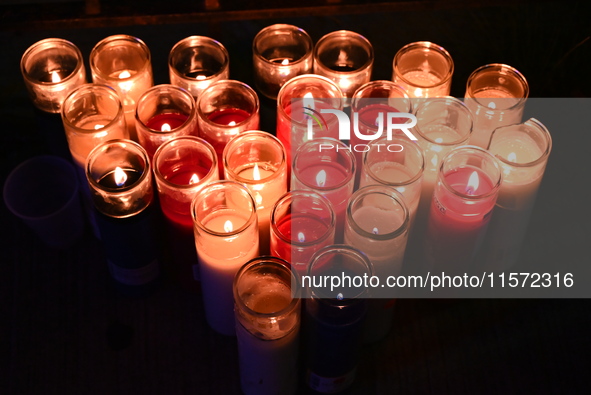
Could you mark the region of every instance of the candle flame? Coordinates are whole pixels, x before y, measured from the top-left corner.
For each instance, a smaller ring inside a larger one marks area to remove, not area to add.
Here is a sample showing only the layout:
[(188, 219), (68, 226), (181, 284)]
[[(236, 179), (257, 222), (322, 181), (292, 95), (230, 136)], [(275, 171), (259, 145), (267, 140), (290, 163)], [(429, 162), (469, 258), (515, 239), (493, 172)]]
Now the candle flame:
[(123, 186), (127, 180), (127, 174), (120, 167), (116, 167), (114, 174), (115, 184), (119, 187)]
[(233, 231), (233, 225), (231, 221), (229, 220), (227, 220), (224, 224), (224, 231), (227, 233), (229, 233)]
[(290, 59), (286, 58), (280, 63), (283, 65), (287, 65), (289, 64), (289, 60)]
[(255, 163), (255, 165), (253, 169), (253, 180), (261, 180), (260, 171), (258, 166), (259, 165)]
[(314, 97), (312, 93), (311, 92), (307, 92), (303, 97), (303, 106), (313, 110), (315, 109), (314, 101)]
[(372, 231), (372, 233), (377, 235), (378, 233), (379, 235), (379, 231), (377, 227), (374, 227)]
[(435, 142), (441, 144), (439, 143), (443, 143), (443, 138), (439, 137), (435, 139)]
[(98, 124), (94, 126), (94, 129), (97, 130), (101, 129), (105, 126), (101, 124)]
[(298, 241), (302, 243), (305, 242), (305, 236), (303, 232), (299, 232), (298, 235)]
[(479, 178), (478, 174), (475, 170), (470, 176), (466, 187), (466, 193), (469, 195), (473, 195), (476, 190), (478, 189), (479, 185)]
[(421, 88), (416, 88), (414, 91), (414, 96), (417, 97), (421, 97), (423, 96), (423, 92)]
[(197, 75), (196, 78), (196, 80), (204, 80), (208, 77), (204, 75)]
[(324, 187), (326, 182), (326, 171), (324, 170), (320, 170), (317, 175), (316, 178), (316, 180), (317, 186), (322, 187)]
[(488, 107), (491, 109), (496, 109), (496, 105), (495, 102), (491, 101), (490, 103), (489, 101)]
[(163, 125), (162, 123), (161, 130), (163, 132), (167, 132), (171, 131), (171, 127), (168, 123), (164, 123)]
[(228, 124), (228, 126), (235, 126), (236, 124), (236, 122), (234, 121), (230, 121)]
[(511, 162), (516, 163), (517, 160), (516, 155), (514, 152), (512, 152), (508, 154), (507, 160)]
[(189, 181), (189, 185), (198, 183), (199, 182), (199, 178), (197, 174), (193, 174), (190, 179)]
[(338, 56), (337, 63), (339, 65), (346, 65), (348, 60), (348, 57), (346, 52), (341, 49)]
[(52, 71), (50, 72), (51, 76), (52, 83), (57, 83), (61, 82), (61, 78), (58, 72), (56, 71)]
[(127, 70), (125, 70), (121, 72), (118, 77), (120, 79), (125, 79), (131, 77), (131, 75), (129, 71)]

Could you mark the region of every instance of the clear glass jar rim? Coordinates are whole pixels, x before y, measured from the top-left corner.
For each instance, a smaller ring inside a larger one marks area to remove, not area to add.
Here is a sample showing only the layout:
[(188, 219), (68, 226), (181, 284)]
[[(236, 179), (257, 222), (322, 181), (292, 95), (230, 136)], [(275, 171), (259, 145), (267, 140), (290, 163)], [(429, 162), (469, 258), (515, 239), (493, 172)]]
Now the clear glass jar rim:
[[(218, 48), (223, 56), (222, 64), (219, 71), (208, 77), (202, 80), (195, 80), (195, 82), (199, 82), (214, 79), (224, 73), (229, 67), (229, 54), (226, 48), (218, 41), (212, 38), (205, 36), (199, 36), (195, 35), (184, 38), (174, 45), (169, 53), (168, 60), (169, 69), (179, 78), (185, 80), (190, 80), (185, 75), (179, 72), (173, 64), (173, 55), (178, 51), (188, 48), (192, 48), (204, 46), (204, 44), (209, 44)], [(198, 46), (194, 44), (199, 43)]]
[[(240, 81), (234, 80), (220, 80), (214, 82), (201, 92), (196, 101), (196, 111), (200, 120), (211, 126), (222, 130), (238, 128), (249, 123), (255, 116), (259, 116), (260, 108), (260, 101), (255, 91), (248, 85)], [(225, 125), (216, 123), (210, 120), (208, 116), (204, 112), (201, 107), (201, 102), (206, 100), (205, 98), (208, 93), (214, 91), (219, 90), (221, 85), (229, 85), (242, 90), (246, 93), (253, 99), (254, 105), (252, 113), (244, 120), (234, 125)]]
[(414, 49), (420, 50), (421, 49), (433, 50), (442, 56), (448, 62), (449, 66), (447, 72), (441, 80), (440, 82), (432, 85), (419, 85), (406, 79), (401, 73), (397, 73), (398, 77), (405, 83), (409, 85), (425, 89), (426, 88), (434, 88), (448, 83), (452, 78), (455, 67), (453, 59), (447, 50), (441, 46), (432, 42), (426, 41), (420, 41), (407, 44), (400, 49), (396, 54), (393, 61), (394, 71), (399, 70), (398, 64), (400, 58), (408, 52)]
[[(195, 120), (197, 116), (195, 109), (195, 101), (192, 95), (185, 89), (176, 85), (166, 84), (159, 84), (150, 88), (142, 94), (136, 105), (134, 113), (135, 120), (139, 122), (152, 133), (159, 135), (165, 135), (177, 132), (177, 130), (186, 126)], [(186, 120), (178, 127), (169, 131), (158, 130), (147, 126), (139, 117), (138, 110), (145, 100), (148, 100), (149, 96), (155, 92), (163, 91), (164, 90), (170, 90), (179, 92), (190, 104), (191, 110)]]
[(98, 42), (91, 51), (89, 58), (89, 62), (92, 70), (98, 74), (103, 80), (112, 80), (113, 78), (108, 75), (105, 75), (103, 71), (95, 65), (96, 58), (98, 57), (100, 51), (107, 45), (111, 44), (116, 41), (120, 41), (137, 45), (141, 50), (145, 56), (145, 60), (142, 66), (139, 70), (135, 70), (137, 73), (126, 78), (117, 78), (117, 80), (123, 81), (135, 79), (140, 74), (151, 67), (151, 54), (149, 49), (145, 43), (140, 39), (129, 35), (121, 34), (119, 35), (115, 35), (109, 36)]
[[(33, 84), (38, 84), (50, 86), (55, 86), (66, 83), (72, 79), (74, 79), (79, 72), (84, 66), (83, 57), (78, 47), (70, 41), (59, 38), (46, 38), (33, 44), (24, 52), (20, 63), (21, 73), (27, 81)], [(32, 56), (45, 50), (55, 48), (56, 42), (72, 50), (76, 56), (77, 61), (75, 69), (67, 76), (58, 82), (42, 82), (32, 78), (25, 66), (26, 61)]]
[(416, 131), (419, 136), (428, 142), (432, 144), (443, 146), (451, 146), (460, 144), (468, 140), (472, 134), (473, 128), (473, 121), (471, 113), (465, 103), (458, 99), (454, 97), (450, 96), (434, 98), (429, 98), (424, 102), (420, 104), (415, 111), (415, 116), (424, 108), (432, 104), (429, 103), (436, 103), (440, 102), (445, 103), (451, 103), (460, 107), (464, 111), (468, 118), (470, 123), (469, 131), (466, 136), (450, 142), (437, 142), (433, 140), (426, 135), (422, 132), (420, 126), (417, 124), (413, 130)]
[[(512, 66), (500, 63), (491, 63), (479, 67), (471, 73), (467, 80), (466, 89), (467, 93), (466, 98), (475, 100), (481, 107), (486, 107), (488, 111), (497, 112), (511, 110), (524, 105), (529, 95), (529, 85), (524, 75)], [(481, 103), (479, 99), (471, 96), (471, 84), (474, 82), (474, 78), (479, 74), (485, 71), (489, 71), (490, 70), (494, 71), (497, 70), (513, 77), (520, 83), (523, 89), (523, 97), (517, 98), (517, 102), (513, 105), (507, 108), (497, 109), (491, 109), (486, 105)]]
[[(91, 135), (97, 133), (101, 133), (105, 129), (110, 127), (123, 117), (124, 117), (124, 110), (119, 96), (115, 90), (110, 86), (101, 84), (89, 83), (74, 89), (65, 99), (61, 108), (62, 119), (67, 125), (78, 133), (82, 134)], [(77, 99), (81, 96), (93, 91), (97, 90), (97, 89), (107, 93), (109, 98), (113, 101), (118, 104), (117, 114), (101, 129), (89, 129), (81, 128), (71, 122), (65, 113), (70, 101)]]
[[(319, 39), (314, 48), (314, 63), (323, 68), (329, 70), (331, 74), (347, 76), (358, 73), (363, 70), (370, 68), (373, 65), (375, 56), (373, 47), (371, 43), (367, 38), (360, 34), (349, 30), (341, 30), (328, 33)], [(342, 41), (346, 43), (350, 43), (354, 40), (358, 40), (365, 45), (365, 47), (368, 51), (368, 59), (364, 64), (351, 71), (339, 71), (330, 69), (321, 62), (320, 61), (320, 54), (321, 46), (331, 41)]]
[[(312, 40), (308, 33), (305, 30), (294, 25), (286, 24), (274, 24), (264, 28), (258, 32), (254, 39), (252, 48), (254, 56), (268, 64), (277, 67), (288, 67), (293, 65), (297, 65), (312, 57), (314, 45)], [(305, 42), (307, 47), (307, 51), (305, 55), (298, 59), (290, 62), (288, 65), (283, 65), (272, 62), (261, 54), (263, 53), (258, 50), (257, 45), (258, 41), (266, 34), (274, 32), (275, 31), (289, 31), (298, 32)]]
[(382, 137), (375, 141), (374, 144), (378, 145), (380, 141), (392, 142), (397, 141), (401, 141), (406, 143), (404, 150), (408, 146), (412, 147), (411, 150), (414, 150), (414, 153), (418, 155), (420, 159), (420, 167), (417, 172), (408, 180), (404, 182), (387, 182), (376, 176), (367, 163), (367, 158), (371, 150), (371, 149), (363, 153), (362, 158), (363, 165), (367, 170), (368, 175), (374, 180), (378, 182), (383, 185), (393, 186), (394, 187), (410, 185), (420, 179), (424, 172), (424, 155), (422, 149), (417, 145), (411, 141), (403, 138), (395, 136), (392, 140), (387, 139), (387, 137)]

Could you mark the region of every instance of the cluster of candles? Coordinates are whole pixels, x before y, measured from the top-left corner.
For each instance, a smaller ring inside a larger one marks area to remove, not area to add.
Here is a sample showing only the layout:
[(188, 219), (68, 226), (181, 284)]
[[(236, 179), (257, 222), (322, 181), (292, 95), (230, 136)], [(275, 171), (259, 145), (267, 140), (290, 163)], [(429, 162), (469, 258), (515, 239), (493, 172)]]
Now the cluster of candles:
[[(98, 43), (89, 55), (93, 84), (87, 84), (81, 53), (72, 43), (59, 39), (44, 39), (26, 50), (20, 65), (36, 108), (49, 113), (60, 113), (72, 158), (85, 181), (92, 222), (105, 247), (110, 273), (120, 286), (137, 290), (153, 286), (159, 277), (157, 205), (161, 207), (174, 260), (171, 266), (180, 284), (202, 293), (207, 323), (217, 332), (238, 337), (242, 388), (245, 393), (293, 393), (297, 387), (300, 320), (304, 323), (306, 383), (319, 393), (343, 391), (353, 380), (359, 345), (383, 338), (391, 328), (393, 295), (369, 295), (370, 289), (307, 290), (305, 303), (300, 303), (298, 284), (302, 275), (323, 275), (334, 272), (385, 277), (400, 274), (404, 263), (447, 271), (464, 270), (476, 260), (497, 269), (515, 263), (552, 144), (547, 129), (535, 119), (520, 123), (529, 88), (524, 77), (511, 66), (496, 64), (483, 66), (470, 75), (464, 102), (449, 96), (454, 64), (447, 50), (428, 41), (406, 44), (394, 57), (392, 81), (371, 81), (374, 51), (367, 38), (350, 31), (331, 32), (314, 44), (306, 32), (294, 26), (279, 24), (264, 28), (255, 38), (252, 51), (257, 91), (277, 101), (277, 129), (274, 134), (259, 130), (259, 100), (256, 91), (242, 82), (229, 79), (229, 56), (223, 45), (208, 37), (192, 36), (178, 42), (169, 54), (170, 84), (153, 86), (150, 52), (140, 39), (123, 35), (111, 36)], [(382, 133), (389, 112), (416, 116), (411, 137), (399, 131)], [(350, 142), (338, 141), (337, 117), (329, 109), (346, 111), (354, 116)]]

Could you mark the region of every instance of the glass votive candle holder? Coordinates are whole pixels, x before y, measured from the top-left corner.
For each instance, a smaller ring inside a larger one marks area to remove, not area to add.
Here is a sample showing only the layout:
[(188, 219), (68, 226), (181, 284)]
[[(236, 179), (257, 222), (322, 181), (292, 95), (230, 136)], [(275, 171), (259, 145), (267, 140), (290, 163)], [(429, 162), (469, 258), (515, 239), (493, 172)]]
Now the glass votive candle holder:
[(292, 190), (279, 199), (273, 208), (271, 215), (271, 230), (270, 249), (271, 255), (279, 257), (290, 263), (292, 268), (302, 275), (306, 274), (312, 256), (315, 252), (328, 245), (334, 244), (335, 232), (335, 215), (329, 200), (314, 192), (302, 190)]
[(199, 271), (194, 239), (193, 222), (191, 215), (191, 203), (198, 193), (207, 185), (219, 179), (217, 156), (212, 146), (203, 139), (192, 136), (180, 136), (167, 141), (158, 148), (153, 158), (153, 167), (159, 198), (160, 206), (167, 224), (170, 248), (174, 266), (169, 268), (177, 281), (187, 289), (194, 291), (198, 289)]
[(239, 182), (248, 188), (255, 201), (258, 218), (260, 245), (261, 254), (269, 254), (270, 220), (273, 205), (288, 191), (286, 152), (282, 144), (275, 136), (263, 131), (247, 131), (231, 139), (223, 151), (223, 163), (225, 179)]
[(320, 137), (329, 137), (338, 138), (338, 127), (337, 119), (334, 115), (321, 113), (322, 110), (330, 109), (335, 110), (342, 110), (344, 105), (343, 94), (339, 87), (331, 80), (323, 76), (307, 74), (295, 77), (287, 82), (280, 90), (277, 100), (277, 116), (276, 135), (286, 148), (288, 163), (292, 163), (292, 157), (300, 146), (310, 139)]
[(123, 108), (117, 92), (106, 85), (92, 84), (85, 84), (75, 89), (65, 100), (62, 107), (61, 115), (69, 147), (73, 160), (80, 168), (84, 168), (89, 154), (95, 147), (106, 141), (117, 139), (129, 139), (129, 133), (126, 126)]
[(322, 37), (316, 44), (314, 51), (314, 73), (325, 76), (335, 82), (339, 87), (343, 93), (344, 97), (351, 98), (354, 92), (362, 85), (370, 81), (373, 67), (374, 57), (373, 47), (369, 41), (361, 35), (355, 32), (344, 30), (329, 33)]
[(198, 117), (198, 124), (200, 136), (210, 143), (214, 148), (218, 156), (218, 161), (220, 168), (220, 174), (223, 174), (223, 152), (226, 145), (233, 137), (245, 131), (259, 129), (260, 117), (260, 103), (256, 92), (249, 86), (241, 82), (233, 80), (221, 80), (211, 85), (203, 91), (197, 100), (196, 106)]
[(225, 47), (219, 42), (211, 38), (202, 36), (190, 36), (180, 41), (174, 45), (169, 54), (168, 60), (169, 76), (171, 84), (181, 87), (189, 91), (196, 100), (202, 91), (216, 81), (225, 80), (229, 78), (229, 55)]
[(367, 308), (367, 297), (370, 296), (369, 288), (358, 282), (359, 287), (353, 286), (354, 282), (343, 282), (331, 290), (331, 284), (324, 287), (311, 286), (313, 279), (322, 276), (334, 276), (340, 279), (345, 276), (359, 280), (365, 276), (373, 278), (372, 264), (362, 252), (349, 246), (341, 245), (331, 245), (320, 250), (313, 256), (306, 276), (302, 278), (302, 287), (306, 291), (305, 312), (305, 352), (306, 358), (304, 362), (306, 383), (313, 390), (325, 393), (335, 393), (345, 390), (353, 383), (360, 355)]
[(235, 336), (235, 329), (233, 291), (233, 280), (240, 267), (258, 255), (259, 245), (258, 223), (255, 203), (248, 189), (241, 184), (234, 181), (223, 180), (214, 182), (204, 187), (192, 202), (191, 212), (194, 223), (194, 233), (197, 252), (206, 319), (211, 328), (224, 335)]
[(137, 140), (135, 129), (135, 110), (139, 99), (143, 93), (153, 86), (153, 78), (150, 51), (146, 44), (138, 38), (127, 35), (114, 35), (101, 40), (91, 51), (89, 60), (93, 82), (110, 86), (118, 92), (123, 105), (127, 126), (130, 132), (131, 139)]
[(120, 289), (126, 292), (140, 293), (154, 286), (160, 272), (159, 255), (159, 238), (157, 234), (158, 224), (154, 206), (151, 165), (146, 152), (140, 145), (130, 140), (117, 139), (104, 142), (90, 152), (86, 166), (86, 174), (97, 213), (96, 220), (104, 247), (111, 275)]
[(256, 35), (253, 41), (253, 61), (255, 84), (258, 91), (265, 96), (272, 99), (276, 99), (280, 89), (287, 81), (296, 76), (311, 73), (313, 69), (313, 43), (311, 38), (303, 29), (287, 24), (274, 24), (263, 29)]
[(31, 99), (36, 108), (47, 113), (60, 113), (63, 102), (73, 89), (86, 83), (86, 73), (81, 52), (74, 44), (66, 40), (58, 38), (48, 38), (37, 42), (28, 48), (24, 53), (20, 62), (20, 69), (27, 89)]
[(442, 47), (431, 42), (423, 41), (408, 44), (401, 48), (396, 54), (393, 61), (393, 73), (392, 80), (406, 89), (410, 97), (415, 98), (427, 98), (447, 96), (450, 94), (451, 81), (454, 69), (454, 63), (449, 53)]
[(326, 198), (331, 202), (336, 217), (335, 238), (337, 243), (342, 240), (347, 202), (353, 192), (356, 165), (354, 156), (345, 144), (338, 140), (330, 138), (318, 138), (310, 141), (301, 146), (294, 157), (292, 173), (292, 190), (311, 190), (318, 193)]
[(431, 203), (425, 246), (425, 260), (428, 269), (442, 270), (448, 273), (458, 273), (466, 271), (482, 243), (498, 194), (502, 178), (500, 165), (494, 156), (482, 148), (474, 146), (461, 146), (454, 149), (442, 160)]
[(414, 142), (405, 137), (395, 135), (390, 139), (384, 137), (377, 140), (370, 145), (368, 150), (364, 153), (360, 181), (360, 188), (369, 185), (384, 185), (396, 189), (403, 197), (408, 208), (411, 225), (414, 220), (420, 200), (424, 165), (423, 153), (420, 147)]
[(189, 135), (198, 136), (197, 119), (194, 98), (185, 90), (174, 85), (163, 84), (151, 88), (144, 93), (138, 101), (136, 109), (135, 118), (138, 141), (146, 150), (151, 159), (159, 145), (173, 138)]
[(240, 268), (234, 279), (233, 288), (240, 373), (241, 390), (247, 395), (272, 394), (295, 394), (298, 387), (298, 365), (300, 318), (300, 298), (296, 297), (299, 286), (298, 276), (291, 271), (288, 263), (276, 257), (262, 257), (253, 259)]
[[(400, 276), (409, 233), (410, 219), (409, 212), (401, 194), (391, 187), (383, 185), (370, 185), (358, 189), (351, 197), (348, 203), (344, 240), (345, 244), (357, 249), (365, 254), (372, 263), (374, 275), (378, 277), (381, 284), (386, 284), (389, 276)], [(372, 290), (372, 299), (368, 301), (368, 311), (364, 333), (364, 341), (369, 343), (382, 339), (389, 332), (392, 322), (395, 292), (390, 288), (378, 288)]]
[(529, 86), (527, 80), (517, 69), (505, 64), (488, 64), (475, 70), (468, 78), (465, 96), (465, 102), (472, 114), (474, 122), (473, 132), (470, 139), (470, 144), (486, 148), (489, 142), (492, 131), (498, 127), (521, 123), (524, 107), (529, 94)]

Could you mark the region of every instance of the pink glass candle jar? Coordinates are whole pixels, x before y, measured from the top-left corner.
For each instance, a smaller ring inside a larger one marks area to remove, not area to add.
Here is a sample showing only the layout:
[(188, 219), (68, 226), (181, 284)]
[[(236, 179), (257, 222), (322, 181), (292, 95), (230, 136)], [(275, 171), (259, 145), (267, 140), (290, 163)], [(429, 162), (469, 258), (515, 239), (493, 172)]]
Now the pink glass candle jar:
[(345, 144), (335, 139), (327, 138), (319, 138), (310, 141), (301, 146), (294, 158), (292, 173), (292, 190), (311, 190), (320, 194), (331, 202), (336, 217), (335, 240), (338, 242), (342, 240), (347, 202), (353, 192), (354, 186), (354, 177), (356, 165), (354, 156)]
[(460, 272), (467, 269), (483, 240), (497, 197), (502, 178), (500, 166), (495, 158), (486, 150), (473, 146), (462, 146), (453, 150), (443, 159), (434, 190), (425, 243), (425, 259), (429, 268), (435, 268), (449, 273)]
[(219, 42), (211, 38), (202, 36), (190, 36), (178, 42), (171, 50), (169, 54), (168, 61), (169, 75), (171, 84), (181, 87), (190, 92), (195, 99), (199, 98), (200, 93), (213, 83), (221, 80), (225, 80), (229, 78), (229, 56), (225, 47)]
[(159, 252), (159, 238), (156, 231), (158, 228), (157, 217), (154, 212), (152, 177), (150, 162), (144, 149), (138, 144), (130, 140), (110, 140), (98, 146), (89, 154), (86, 166), (86, 174), (97, 213), (96, 219), (103, 243), (111, 275), (119, 287), (126, 292), (139, 293), (154, 286), (159, 276), (160, 266), (158, 258)]
[(177, 281), (187, 289), (195, 291), (198, 287), (199, 273), (198, 269), (191, 212), (191, 202), (205, 186), (219, 179), (216, 153), (211, 145), (198, 137), (190, 136), (182, 136), (170, 140), (160, 146), (156, 152), (153, 159), (154, 172), (159, 196), (160, 206), (167, 223), (169, 239), (173, 261), (173, 265), (170, 269)]
[(241, 390), (246, 394), (295, 394), (298, 386), (298, 365), (300, 318), (300, 299), (293, 296), (297, 292), (299, 285), (298, 278), (291, 270), (288, 263), (276, 257), (263, 257), (253, 259), (241, 268), (234, 279), (233, 288), (240, 371)]
[(474, 123), (470, 144), (485, 148), (488, 144), (492, 131), (498, 127), (521, 123), (523, 111), (529, 94), (529, 86), (526, 79), (516, 68), (503, 64), (489, 64), (476, 69), (468, 78), (465, 96), (465, 102), (472, 114)]
[(261, 131), (247, 131), (233, 138), (226, 146), (223, 153), (225, 179), (239, 182), (248, 188), (255, 201), (258, 219), (261, 254), (269, 254), (270, 220), (272, 208), (279, 198), (286, 193), (288, 188), (286, 155), (284, 147), (278, 139), (269, 133)]
[(150, 51), (144, 42), (138, 38), (126, 35), (114, 35), (106, 38), (95, 45), (91, 52), (89, 59), (93, 82), (110, 86), (118, 92), (123, 105), (127, 125), (132, 139), (137, 140), (135, 129), (135, 109), (138, 101), (142, 94), (153, 86), (152, 68)]
[(292, 25), (284, 24), (274, 24), (263, 29), (256, 35), (253, 41), (253, 64), (255, 76), (255, 84), (258, 91), (265, 96), (276, 100), (280, 88), (289, 80), (299, 75), (312, 73), (313, 64), (313, 43), (311, 38), (304, 30)]
[(86, 73), (81, 52), (73, 43), (59, 38), (48, 38), (37, 42), (28, 48), (22, 56), (20, 64), (21, 72), (27, 89), (33, 103), (39, 110), (49, 113), (60, 113), (63, 101), (77, 87), (86, 83)]
[(243, 265), (258, 255), (259, 247), (258, 223), (255, 203), (246, 187), (236, 182), (227, 180), (214, 182), (203, 188), (192, 202), (191, 211), (194, 224), (195, 243), (198, 256), (203, 298), (207, 322), (215, 331), (228, 336), (235, 335), (234, 307), (232, 286), (235, 275)]
[(403, 87), (408, 93), (410, 97), (417, 98), (427, 98), (449, 96), (452, 77), (454, 69), (454, 63), (449, 53), (442, 47), (431, 42), (423, 41), (425, 42), (416, 42), (408, 44), (401, 48), (396, 54), (393, 61), (393, 73), (392, 80)]
[(89, 153), (97, 146), (107, 141), (115, 139), (129, 139), (129, 134), (126, 125), (123, 107), (116, 91), (106, 85), (86, 84), (75, 89), (65, 100), (62, 107), (61, 115), (71, 155), (75, 162), (80, 168), (84, 168)]
[(197, 100), (196, 104), (200, 136), (210, 143), (216, 151), (220, 168), (220, 174), (223, 174), (223, 152), (226, 145), (233, 137), (248, 130), (255, 130), (259, 128), (260, 117), (259, 113), (260, 105), (256, 92), (250, 87), (242, 82), (231, 80), (222, 80), (213, 84), (203, 91)]
[(292, 157), (300, 146), (310, 139), (320, 137), (338, 137), (338, 129), (336, 117), (330, 114), (322, 114), (320, 111), (328, 109), (343, 110), (343, 94), (339, 87), (332, 81), (324, 77), (316, 75), (301, 75), (290, 80), (280, 90), (277, 100), (277, 125), (276, 135), (286, 148), (288, 163), (292, 164)]
[[(346, 244), (357, 249), (365, 254), (372, 263), (375, 276), (379, 277), (381, 284), (386, 284), (389, 276), (397, 276), (401, 273), (404, 255), (407, 242), (410, 223), (410, 215), (402, 195), (389, 186), (377, 185), (370, 185), (359, 189), (353, 194), (348, 203), (344, 240)], [(368, 311), (364, 333), (364, 340), (369, 343), (382, 339), (389, 331), (392, 323), (394, 302), (392, 289), (384, 288), (376, 288), (372, 293), (372, 300), (368, 300)]]
[(517, 263), (522, 244), (525, 236), (538, 191), (552, 147), (552, 142), (550, 134), (546, 127), (537, 120), (532, 118), (522, 124), (510, 125), (494, 130), (487, 150), (499, 160), (503, 176), (503, 181), (501, 185), (481, 255), (486, 269), (500, 271), (510, 268)]
[(146, 150), (151, 159), (159, 146), (172, 138), (189, 135), (198, 136), (197, 119), (194, 99), (186, 90), (172, 85), (163, 84), (149, 89), (142, 95), (138, 101), (135, 114), (136, 129), (139, 142)]
[(314, 70), (315, 74), (323, 75), (332, 80), (338, 85), (345, 97), (351, 98), (354, 92), (362, 85), (370, 81), (373, 67), (374, 56), (373, 47), (369, 41), (361, 35), (352, 31), (342, 30), (329, 33), (322, 37), (317, 43), (314, 50)]
[(284, 259), (291, 264), (292, 268), (302, 275), (306, 274), (311, 257), (317, 251), (326, 246), (334, 244), (335, 232), (335, 216), (330, 201), (315, 192), (299, 190), (289, 192), (279, 199), (273, 208), (271, 215), (271, 232), (270, 249), (271, 255)]

